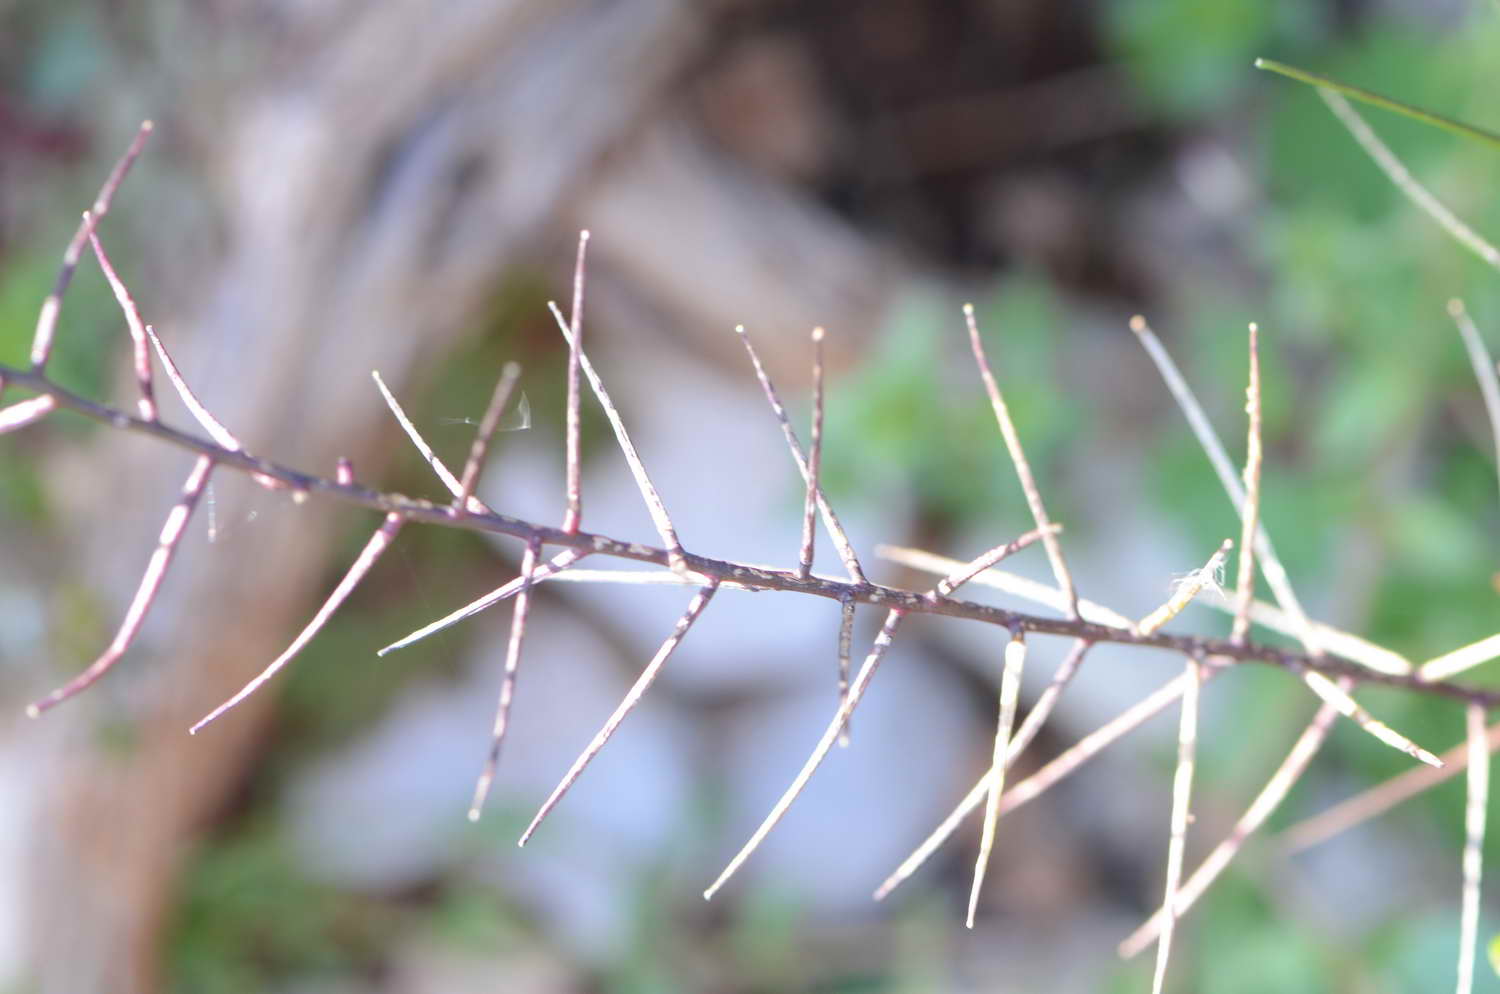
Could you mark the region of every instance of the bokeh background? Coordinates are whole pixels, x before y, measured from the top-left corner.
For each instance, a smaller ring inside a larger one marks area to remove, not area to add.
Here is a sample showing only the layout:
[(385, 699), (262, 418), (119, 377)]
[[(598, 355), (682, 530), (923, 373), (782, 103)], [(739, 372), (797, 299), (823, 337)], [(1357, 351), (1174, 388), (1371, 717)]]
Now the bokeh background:
[[(1239, 526), (1125, 322), (1148, 314), (1240, 453), (1247, 320), (1263, 326), (1268, 458), (1264, 516), (1313, 614), (1421, 660), (1494, 632), (1497, 612), (1495, 468), (1480, 397), (1443, 304), (1462, 294), (1493, 345), (1500, 340), (1500, 281), (1401, 200), (1307, 88), (1253, 71), (1254, 56), (1272, 56), (1494, 128), (1500, 8), (1456, 0), (1060, 0), (449, 0), (369, 4), (348, 0), (12, 0), (0, 7), (0, 360), (18, 364), (76, 216), (143, 117), (158, 128), (100, 233), (199, 394), (253, 451), (326, 474), (346, 454), (364, 481), (427, 496), (440, 492), (369, 383), (378, 367), (443, 454), (459, 462), (502, 360), (522, 361), (530, 425), (513, 413), (480, 491), (496, 509), (549, 522), (562, 514), (562, 349), (544, 302), (567, 297), (577, 230), (592, 228), (587, 338), (690, 549), (784, 566), (795, 561), (801, 489), (731, 328), (745, 322), (805, 425), (810, 327), (830, 329), (827, 484), (873, 577), (914, 587), (928, 581), (875, 558), (881, 541), (968, 557), (1027, 527), (1028, 517), (965, 349), (959, 304), (971, 299), (1085, 596), (1138, 615)], [(853, 746), (833, 756), (768, 844), (712, 905), (698, 896), (799, 767), (833, 705), (836, 605), (724, 592), (609, 747), (524, 852), (512, 840), (664, 636), (688, 597), (682, 590), (548, 585), (539, 592), (500, 780), (481, 824), (463, 818), (494, 708), (509, 607), (382, 660), (373, 650), (514, 575), (517, 543), (414, 527), (283, 678), (194, 740), (185, 729), (282, 650), (363, 543), (374, 516), (313, 501), (302, 507), (221, 473), (136, 649), (100, 686), (37, 723), (21, 706), (86, 664), (110, 639), (190, 458), (60, 416), (0, 444), (0, 990), (20, 992), (1123, 992), (1147, 989), (1150, 962), (1119, 963), (1113, 947), (1160, 898), (1176, 721), (1164, 715), (1042, 800), (1005, 819), (977, 929), (961, 928), (978, 822), (883, 905), (868, 893), (986, 768), (993, 729), (997, 634), (963, 622), (910, 623), (855, 720)], [(1457, 931), (1462, 786), (1454, 783), (1305, 855), (1262, 837), (1183, 926), (1170, 982), (1182, 991), (1426, 991), (1450, 984)], [(1226, 832), (1315, 708), (1286, 673), (1244, 668), (1209, 687), (1190, 865)], [(124, 403), (130, 392), (123, 321), (89, 260), (65, 302), (55, 374), (71, 388)], [(1374, 111), (1375, 127), (1435, 190), (1481, 231), (1500, 232), (1494, 152)], [(1174, 658), (1096, 649), (1022, 769), (1033, 769), (1176, 671)], [(1409, 765), (1342, 724), (1271, 827), (1278, 830)], [(585, 526), (628, 539), (654, 535), (597, 409), (586, 399)], [(1459, 709), (1370, 690), (1368, 706), (1434, 750), (1462, 738)], [(1036, 639), (1023, 703), (1033, 700), (1067, 645)], [(1194, 608), (1178, 628), (1227, 631), (1224, 617)], [(1035, 550), (1015, 568), (1048, 577)]]

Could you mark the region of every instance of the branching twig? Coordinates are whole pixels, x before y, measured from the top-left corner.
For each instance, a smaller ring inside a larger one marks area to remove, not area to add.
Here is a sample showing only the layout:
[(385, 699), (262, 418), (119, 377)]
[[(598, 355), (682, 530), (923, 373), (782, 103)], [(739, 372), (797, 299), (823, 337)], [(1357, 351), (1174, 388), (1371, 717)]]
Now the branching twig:
[[(758, 590), (776, 590), (824, 597), (838, 602), (847, 596), (856, 602), (886, 609), (898, 607), (908, 612), (967, 618), (1004, 627), (1093, 641), (1156, 647), (1183, 653), (1265, 663), (1293, 671), (1315, 671), (1463, 701), (1479, 701), (1489, 707), (1500, 705), (1500, 692), (1443, 681), (1420, 681), (1411, 675), (1377, 672), (1338, 656), (1319, 657), (1253, 642), (1237, 647), (1227, 640), (1161, 632), (1142, 637), (1129, 628), (1090, 621), (1083, 601), (1084, 620), (1060, 619), (1007, 610), (956, 598), (938, 598), (869, 582), (853, 583), (817, 576), (802, 580), (792, 572), (684, 553), (689, 573)], [(275, 478), (288, 489), (336, 499), (355, 506), (402, 514), (408, 521), (516, 537), (562, 547), (572, 560), (586, 554), (668, 566), (669, 551), (589, 532), (573, 533), (497, 513), (456, 514), (452, 506), (304, 473), (242, 451), (233, 451), (160, 422), (147, 422), (82, 397), (37, 374), (0, 364), (0, 374), (14, 385), (54, 397), (57, 409), (66, 409), (116, 429), (135, 432), (198, 454), (208, 455), (225, 468)]]
[[(715, 559), (686, 552), (618, 412), (581, 346), (587, 230), (579, 238), (571, 320), (548, 304), (568, 347), (566, 512), (560, 529), (498, 514), (473, 495), (489, 443), (518, 376), (516, 364), (506, 364), (458, 478), (443, 465), (376, 375), (389, 407), (454, 499), (446, 505), (358, 485), (348, 459), (339, 459), (333, 479), (304, 474), (252, 455), (193, 395), (100, 244), (94, 228), (152, 127), (148, 121), (113, 171), (64, 255), (62, 270), (39, 315), (29, 371), (0, 366), (0, 392), (15, 385), (38, 395), (0, 409), (0, 434), (64, 409), (192, 451), (197, 458), (115, 639), (93, 666), (29, 708), (33, 716), (100, 679), (135, 639), (211, 470), (223, 465), (300, 500), (312, 492), (383, 512), (383, 522), (328, 599), (280, 657), (189, 731), (195, 733), (253, 693), (301, 651), (354, 590), (408, 521), (518, 537), (526, 544), (517, 578), (382, 651), (399, 648), (514, 595), (515, 602), (491, 744), (468, 816), (477, 821), (493, 781), (507, 728), (535, 583), (557, 576), (588, 554), (669, 567), (670, 573), (576, 572), (570, 579), (589, 582), (692, 582), (700, 587), (673, 630), (597, 735), (579, 756), (520, 839), (523, 846), (643, 696), (721, 586), (826, 597), (840, 603), (838, 708), (802, 768), (751, 837), (703, 895), (710, 899), (750, 857), (792, 805), (836, 742), (845, 745), (850, 721), (905, 617), (917, 613), (974, 619), (1008, 629), (991, 768), (952, 814), (875, 893), (880, 899), (914, 871), (976, 806), (987, 799), (966, 920), (972, 929), (1000, 817), (1045, 792), (1114, 741), (1183, 698), (1163, 907), (1121, 946), (1127, 956), (1160, 938), (1154, 990), (1162, 990), (1176, 923), (1299, 779), (1340, 712), (1383, 741), (1435, 767), (1443, 762), (1370, 716), (1349, 694), (1357, 683), (1378, 683), (1467, 703), (1469, 791), (1459, 972), (1459, 994), (1471, 989), (1490, 751), (1498, 737), (1484, 728), (1485, 709), (1500, 704), (1500, 692), (1453, 684), (1445, 678), (1500, 651), (1499, 635), (1432, 660), (1416, 673), (1403, 657), (1307, 619), (1258, 516), (1262, 449), (1257, 327), (1251, 324), (1247, 459), (1241, 486), (1215, 433), (1174, 364), (1141, 318), (1130, 323), (1166, 380), (1242, 518), (1242, 547), (1229, 640), (1166, 633), (1163, 628), (1202, 588), (1216, 586), (1231, 540), (1177, 588), (1168, 603), (1138, 623), (1079, 597), (985, 350), (971, 304), (963, 308), (974, 359), (1037, 528), (966, 563), (904, 549), (887, 553), (912, 566), (947, 574), (933, 589), (920, 593), (870, 583), (819, 484), (824, 407), (822, 329), (813, 329), (812, 449), (806, 458), (779, 398), (743, 328), (738, 329), (805, 485), (801, 548), (793, 571)], [(1248, 660), (1279, 666), (1302, 679), (1325, 703), (1226, 840), (1182, 883), (1202, 684), (1228, 665)], [(131, 329), (139, 417), (74, 395), (45, 376), (59, 308), (85, 240), (90, 243)], [(1171, 650), (1187, 658), (1185, 672), (1011, 788), (1004, 791), (1006, 771), (1037, 734), (1092, 645), (1103, 642)], [(580, 372), (587, 377), (613, 429), (661, 540), (661, 549), (581, 531)], [(1500, 268), (1500, 253), (1460, 224), (1406, 173), (1341, 96), (1324, 90), (1322, 96), (1401, 188), (1469, 247)], [(1015, 723), (1028, 634), (1070, 636), (1074, 646), (1017, 732)], [(151, 346), (194, 417), (210, 436), (207, 440), (161, 423), (152, 390)], [(1500, 384), (1461, 303), (1449, 304), (1480, 380), (1500, 456)], [(952, 596), (969, 581), (993, 585), (1059, 610), (1061, 619), (991, 607)], [(1057, 588), (1021, 580), (992, 567), (1036, 539), (1045, 545)], [(855, 607), (861, 603), (882, 608), (887, 617), (852, 685), (847, 677)], [(813, 575), (814, 519), (819, 509), (850, 578), (847, 582)], [(1306, 651), (1292, 652), (1248, 640), (1251, 620), (1299, 637)], [(1253, 601), (1255, 559), (1282, 609)], [(1412, 783), (1438, 783), (1439, 774), (1424, 774), (1376, 791), (1382, 804)], [(544, 563), (542, 548), (561, 547)]]

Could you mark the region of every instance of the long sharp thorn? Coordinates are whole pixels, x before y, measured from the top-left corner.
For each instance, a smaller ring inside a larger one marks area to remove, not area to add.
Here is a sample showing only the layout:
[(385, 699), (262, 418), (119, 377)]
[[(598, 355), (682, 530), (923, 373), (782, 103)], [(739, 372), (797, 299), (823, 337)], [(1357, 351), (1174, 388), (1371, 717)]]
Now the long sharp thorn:
[(44, 394), (0, 408), (0, 435), (26, 427), (43, 418), (57, 408), (56, 398), (49, 394)]
[(1177, 585), (1176, 589), (1168, 601), (1137, 624), (1134, 629), (1141, 635), (1150, 635), (1157, 631), (1183, 610), (1205, 586), (1216, 586), (1218, 576), (1222, 570), (1225, 559), (1234, 542), (1226, 538), (1219, 548), (1202, 568), (1191, 573)]
[[(1018, 784), (1001, 798), (999, 817), (1028, 802), (1058, 783), (1117, 740), (1159, 713), (1180, 697), (1185, 690), (1186, 678), (1180, 674), (1146, 698), (1085, 737), (1064, 753)], [(984, 801), (994, 777), (993, 768), (981, 778), (953, 811), (875, 891), (874, 899), (881, 900), (919, 869), (956, 830), (964, 818)]]
[(1236, 595), (1231, 640), (1242, 644), (1248, 635), (1254, 590), (1254, 540), (1259, 521), (1260, 485), (1263, 456), (1260, 375), (1257, 325), (1252, 322), (1249, 326), (1249, 367), (1246, 410), (1248, 419), (1246, 460), (1243, 477), (1247, 497), (1242, 510), (1242, 528), (1236, 585)]
[(581, 526), (581, 452), (580, 389), (579, 375), (582, 340), (582, 323), (586, 266), (586, 251), (590, 233), (586, 229), (580, 232), (576, 258), (570, 327), (572, 334), (569, 346), (566, 411), (566, 492), (567, 508), (562, 530), (573, 533)]
[(750, 839), (704, 893), (704, 900), (710, 900), (715, 895), (757, 848), (785, 814), (833, 746), (840, 732), (865, 692), (905, 615), (902, 609), (892, 609), (851, 687), (848, 700), (840, 707), (800, 772)]
[(184, 483), (179, 501), (170, 511), (159, 535), (157, 548), (152, 555), (120, 627), (108, 648), (92, 665), (61, 687), (27, 707), (27, 714), (33, 718), (95, 683), (120, 659), (133, 643), (158, 592), (192, 512), (209, 479), (214, 463), (208, 456), (199, 456)]
[(455, 496), (455, 505), (461, 512), (466, 510), (482, 469), (489, 444), (498, 426), (500, 418), (520, 374), (520, 366), (514, 362), (507, 362), (504, 367), (487, 408), (476, 431), (460, 480), (459, 492)]
[[(408, 646), (448, 628), (504, 600), (516, 595), (526, 583), (520, 576), (457, 610), (378, 650), (377, 656), (383, 656)], [(579, 550), (565, 549), (552, 558), (549, 562), (538, 567), (532, 572), (532, 581), (538, 581), (548, 578), (562, 571), (587, 554)]]
[(35, 329), (30, 359), (35, 372), (42, 373), (50, 356), (62, 299), (68, 289), (84, 247), (95, 227), (108, 212), (115, 194), (154, 128), (153, 122), (149, 120), (143, 122), (123, 156), (115, 164), (100, 190), (91, 208), (84, 217), (64, 252), (62, 264), (55, 279), (53, 289), (44, 300)]
[(989, 786), (981, 839), (975, 866), (966, 920), (966, 927), (973, 928), (981, 890), (996, 835), (1000, 799), (1003, 793), (1004, 777), (1026, 652), (1026, 645), (1021, 630), (1014, 630), (1005, 650), (1000, 695), (1000, 705), (992, 757), (992, 767), (996, 772)]
[(1482, 704), (1470, 703), (1467, 709), (1467, 733), (1468, 771), (1466, 817), (1466, 840), (1462, 861), (1463, 883), (1461, 902), (1461, 926), (1456, 994), (1470, 994), (1473, 988), (1474, 961), (1476, 956), (1484, 843), (1489, 787), (1489, 752), (1485, 710)]
[[(630, 438), (618, 411), (584, 351), (579, 347), (577, 351), (579, 364), (614, 431), (616, 438), (668, 554), (673, 570), (680, 573), (687, 571), (685, 553), (660, 496), (650, 479), (642, 461)], [(549, 308), (559, 329), (572, 347), (575, 340), (568, 325), (554, 301), (549, 303)]]
[[(849, 683), (851, 652), (856, 603), (852, 597), (846, 596), (841, 599), (841, 620), (838, 638), (838, 701), (841, 709), (847, 705), (849, 693)], [(847, 747), (850, 742), (851, 728), (848, 720), (839, 732), (838, 743), (840, 747)]]
[(1493, 635), (1427, 661), (1418, 670), (1422, 679), (1429, 681), (1446, 679), (1500, 656), (1500, 633)]
[[(372, 371), (372, 377), (385, 402), (408, 437), (448, 490), (456, 498), (462, 491), (462, 484), (435, 453), (417, 429), (377, 371)], [(475, 513), (492, 513), (486, 504), (470, 494), (465, 507), (469, 511)]]
[(1166, 873), (1164, 907), (1165, 914), (1159, 942), (1153, 982), (1153, 994), (1162, 994), (1176, 921), (1180, 913), (1177, 905), (1176, 894), (1181, 877), (1187, 829), (1190, 818), (1191, 793), (1195, 758), (1201, 677), (1201, 664), (1197, 659), (1189, 658), (1185, 675), (1187, 679), (1182, 701), (1179, 731), (1179, 758), (1174, 780), (1169, 848)]
[[(1396, 776), (1287, 829), (1280, 835), (1289, 853), (1296, 853), (1320, 844), (1464, 772), (1469, 764), (1468, 743), (1464, 742), (1440, 756), (1445, 765), (1441, 768), (1422, 766), (1411, 768)], [(1491, 754), (1500, 748), (1500, 722), (1488, 728), (1487, 747)]]
[(1497, 473), (1500, 473), (1500, 380), (1497, 376), (1496, 368), (1488, 353), (1480, 333), (1461, 300), (1455, 298), (1449, 301), (1448, 311), (1457, 326), (1478, 381), (1488, 417), (1497, 460)]
[[(737, 325), (735, 330), (746, 349), (767, 400), (781, 427), (792, 457), (805, 482), (811, 480), (811, 468), (803, 453), (802, 448), (777, 391), (743, 325)], [(817, 500), (825, 526), (852, 581), (858, 584), (868, 583), (847, 534), (822, 489), (817, 487)]]
[[(1222, 443), (1193, 392), (1163, 345), (1141, 315), (1131, 318), (1130, 327), (1155, 365), (1189, 423), (1195, 437), (1208, 458), (1223, 488), (1229, 496), (1237, 512), (1243, 515), (1247, 496)], [(1279, 557), (1272, 546), (1263, 522), (1256, 527), (1254, 551), (1262, 573), (1281, 607), (1291, 615), (1309, 652), (1315, 655), (1323, 649), (1292, 587)]]
[(489, 751), (483, 770), (478, 780), (468, 815), (469, 821), (478, 821), (497, 770), (500, 753), (508, 727), (508, 721), (522, 649), (533, 581), (533, 575), (540, 546), (539, 540), (533, 538), (528, 544), (522, 560), (520, 577), (521, 584), (516, 596), (503, 677)]
[[(1332, 705), (1324, 704), (1297, 740), (1282, 763), (1230, 832), (1189, 877), (1185, 884), (1177, 888), (1173, 905), (1177, 917), (1181, 918), (1230, 864), (1248, 838), (1256, 832), (1298, 781), (1327, 737), (1338, 711)], [(1166, 920), (1164, 909), (1159, 910), (1120, 945), (1118, 951), (1122, 958), (1133, 958), (1155, 941)]]
[(148, 324), (143, 329), (157, 356), (169, 381), (192, 416), (217, 444), (230, 451), (242, 451), (241, 443), (207, 408), (190, 388), (175, 362), (152, 326)]
[(1320, 85), (1319, 96), (1391, 182), (1416, 206), (1442, 227), (1451, 237), (1492, 267), (1500, 270), (1500, 249), (1471, 228), (1415, 178), (1401, 161), (1370, 127), (1363, 117), (1341, 94)]
[(524, 846), (550, 812), (559, 802), (641, 699), (653, 683), (663, 666), (708, 604), (720, 584), (717, 579), (702, 586), (694, 597), (670, 634), (605, 724), (579, 756), (538, 812), (518, 841), (518, 846)]
[(806, 482), (802, 536), (798, 576), (806, 580), (810, 575), (814, 555), (817, 508), (818, 480), (821, 458), (824, 397), (823, 396), (823, 327), (813, 328), (812, 339), (814, 349), (811, 434), (811, 446), (808, 458), (808, 474)]
[(1057, 584), (1069, 606), (1071, 617), (1078, 617), (1078, 597), (1075, 586), (1055, 534), (1045, 531), (1050, 523), (1033, 474), (998, 384), (991, 371), (977, 325), (973, 305), (965, 304), (963, 310), (975, 361), (1025, 497), (1038, 529), (1044, 530), (1042, 536)]
[[(1248, 496), (1235, 474), (1227, 453), (1197, 399), (1169, 355), (1143, 317), (1138, 315), (1129, 322), (1131, 328), (1158, 369), (1182, 411), (1236, 509), (1243, 516)], [(1262, 572), (1282, 608), (1292, 617), (1298, 636), (1311, 656), (1320, 657), (1324, 651), (1316, 628), (1309, 620), (1293, 590), (1284, 568), (1271, 543), (1262, 522), (1257, 526), (1254, 550)], [(1441, 763), (1434, 755), (1370, 716), (1346, 691), (1318, 672), (1308, 670), (1303, 677), (1304, 681), (1324, 703), (1331, 703), (1375, 738), (1428, 764)]]
[(309, 623), (283, 653), (238, 692), (199, 721), (189, 729), (190, 734), (194, 734), (232, 709), (251, 695), (294, 659), (321, 629), (367, 574), (396, 537), (404, 521), (403, 515), (390, 511), (372, 535), (344, 577)]
[(956, 589), (1015, 553), (1050, 533), (1061, 532), (1062, 525), (1052, 523), (1043, 528), (1036, 528), (1011, 541), (998, 545), (965, 564), (959, 566), (937, 584), (935, 589), (938, 596), (947, 597), (954, 593)]
[(133, 362), (140, 394), (138, 408), (142, 421), (156, 421), (157, 413), (152, 382), (152, 374), (146, 328), (137, 304), (123, 281), (118, 275), (94, 231), (90, 228), (88, 238), (96, 258), (125, 317), (132, 342)]

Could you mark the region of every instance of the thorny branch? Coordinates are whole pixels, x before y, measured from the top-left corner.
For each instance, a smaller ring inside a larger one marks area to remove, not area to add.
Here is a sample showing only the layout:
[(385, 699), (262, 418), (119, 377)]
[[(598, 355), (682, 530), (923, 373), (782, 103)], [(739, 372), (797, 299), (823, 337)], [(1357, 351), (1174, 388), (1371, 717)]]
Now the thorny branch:
[[(687, 571), (703, 581), (715, 578), (728, 588), (796, 593), (909, 612), (967, 619), (1027, 632), (1162, 649), (1186, 655), (1218, 655), (1234, 661), (1270, 664), (1295, 673), (1316, 672), (1494, 707), (1500, 706), (1500, 691), (1443, 681), (1426, 682), (1410, 675), (1376, 671), (1340, 656), (1319, 657), (1254, 641), (1238, 646), (1225, 639), (1160, 632), (1142, 635), (1123, 627), (1032, 614), (954, 598), (942, 598), (871, 582), (855, 583), (815, 575), (801, 580), (795, 570), (724, 560), (683, 551)], [(304, 473), (157, 422), (147, 422), (119, 410), (82, 397), (35, 373), (0, 364), (0, 375), (8, 384), (51, 397), (56, 406), (116, 429), (136, 432), (213, 460), (218, 466), (271, 478), (294, 494), (323, 496), (375, 511), (401, 514), (407, 521), (509, 536), (581, 553), (671, 567), (670, 554), (666, 549), (583, 531), (574, 533), (494, 512), (458, 514), (451, 505)]]
[[(972, 928), (999, 818), (1049, 789), (1113, 742), (1180, 699), (1182, 706), (1164, 905), (1120, 947), (1129, 956), (1159, 940), (1154, 990), (1162, 990), (1174, 926), (1303, 774), (1340, 712), (1375, 736), (1436, 768), (1444, 762), (1369, 715), (1349, 694), (1356, 685), (1375, 683), (1464, 702), (1468, 745), (1446, 757), (1470, 770), (1459, 987), (1466, 991), (1472, 976), (1489, 753), (1497, 734), (1483, 725), (1500, 692), (1452, 682), (1449, 677), (1500, 653), (1500, 634), (1415, 666), (1396, 654), (1306, 617), (1258, 515), (1261, 462), (1258, 337), (1251, 325), (1248, 453), (1242, 484), (1195, 396), (1141, 317), (1130, 324), (1160, 369), (1242, 519), (1240, 571), (1232, 596), (1216, 589), (1230, 540), (1159, 609), (1138, 623), (1080, 597), (1042, 500), (968, 304), (964, 315), (974, 359), (1036, 528), (965, 563), (914, 550), (882, 550), (889, 557), (945, 577), (923, 593), (870, 582), (819, 481), (823, 418), (822, 328), (814, 329), (812, 448), (805, 456), (782, 403), (743, 327), (737, 329), (806, 488), (798, 565), (787, 569), (713, 558), (686, 551), (612, 400), (581, 345), (587, 231), (579, 236), (571, 320), (549, 305), (568, 347), (566, 504), (560, 529), (496, 513), (474, 494), (491, 436), (520, 374), (512, 363), (501, 374), (460, 476), (439, 461), (379, 377), (374, 379), (396, 418), (453, 497), (447, 504), (365, 487), (343, 459), (332, 479), (301, 472), (250, 454), (191, 391), (105, 252), (95, 229), (152, 128), (148, 121), (110, 175), (67, 248), (54, 288), (41, 307), (28, 370), (0, 365), (0, 433), (17, 430), (63, 410), (181, 448), (197, 456), (119, 630), (106, 651), (82, 673), (27, 708), (33, 717), (96, 682), (129, 650), (155, 597), (194, 507), (214, 468), (237, 470), (301, 503), (310, 493), (381, 512), (382, 520), (356, 561), (291, 645), (258, 676), (189, 731), (196, 732), (270, 680), (313, 638), (409, 522), (513, 536), (526, 543), (520, 576), (382, 651), (392, 651), (508, 598), (515, 602), (493, 737), (468, 816), (477, 820), (496, 773), (515, 689), (532, 590), (543, 581), (671, 583), (697, 587), (684, 613), (610, 718), (570, 768), (519, 841), (524, 844), (642, 698), (689, 630), (721, 588), (823, 596), (840, 604), (838, 705), (815, 748), (775, 807), (703, 896), (712, 898), (775, 827), (836, 743), (846, 743), (851, 718), (907, 616), (922, 613), (995, 625), (1006, 633), (992, 766), (947, 819), (876, 892), (877, 900), (908, 878), (981, 802), (986, 810), (967, 914)], [(1182, 882), (1200, 689), (1227, 666), (1254, 661), (1286, 669), (1315, 691), (1324, 704), (1229, 836)], [(139, 395), (135, 414), (76, 395), (45, 374), (62, 298), (88, 242), (127, 320)], [(1014, 786), (1004, 774), (1037, 734), (1092, 645), (1112, 643), (1171, 651), (1187, 659), (1183, 673)], [(580, 374), (587, 379), (612, 427), (660, 538), (660, 548), (581, 530)], [(1030, 635), (1069, 636), (1074, 646), (1016, 731), (1020, 677)], [(1205, 588), (1236, 618), (1229, 639), (1170, 633), (1163, 626)], [(1301, 836), (1343, 825), (1439, 780), (1450, 771), (1415, 770)], [(1500, 391), (1476, 329), (1456, 300), (1450, 307), (1474, 363), (1500, 446)], [(152, 350), (207, 438), (161, 423), (152, 387)], [(1001, 560), (1037, 540), (1045, 547), (1057, 587), (1046, 587), (996, 569)], [(886, 618), (853, 682), (849, 678), (854, 610), (860, 603), (884, 609)], [(952, 596), (966, 582), (995, 586), (1058, 611), (1057, 617), (1000, 608)], [(819, 510), (848, 580), (813, 574), (814, 520)], [(587, 556), (632, 560), (668, 569), (635, 574), (570, 569)], [(1251, 621), (1302, 640), (1301, 652), (1248, 640)], [(1259, 565), (1281, 607), (1253, 601), (1253, 566)], [(4, 407), (3, 393), (14, 387), (34, 395)], [(544, 547), (560, 549), (544, 562)]]

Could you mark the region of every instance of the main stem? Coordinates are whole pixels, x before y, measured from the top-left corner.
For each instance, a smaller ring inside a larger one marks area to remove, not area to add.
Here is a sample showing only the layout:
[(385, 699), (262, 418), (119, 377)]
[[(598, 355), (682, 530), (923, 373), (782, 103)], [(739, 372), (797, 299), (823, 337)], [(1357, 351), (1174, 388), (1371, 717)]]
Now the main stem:
[[(1443, 681), (1423, 681), (1419, 676), (1381, 673), (1336, 657), (1318, 657), (1262, 644), (1157, 632), (1150, 634), (1080, 620), (1031, 615), (955, 598), (913, 592), (869, 582), (858, 583), (815, 576), (800, 577), (795, 569), (783, 570), (684, 553), (684, 566), (699, 577), (750, 590), (800, 593), (912, 613), (964, 618), (1021, 631), (1161, 649), (1200, 658), (1211, 656), (1279, 666), (1295, 673), (1315, 671), (1483, 705), (1488, 708), (1500, 707), (1500, 692)], [(212, 459), (217, 465), (276, 480), (296, 493), (313, 493), (385, 513), (399, 513), (410, 521), (508, 535), (546, 546), (570, 547), (587, 553), (671, 567), (672, 558), (668, 550), (581, 531), (573, 532), (495, 513), (460, 512), (453, 506), (302, 473), (239, 450), (232, 450), (157, 421), (147, 421), (70, 392), (41, 374), (0, 364), (0, 378), (8, 385), (52, 397), (58, 406), (119, 430), (136, 432)]]

